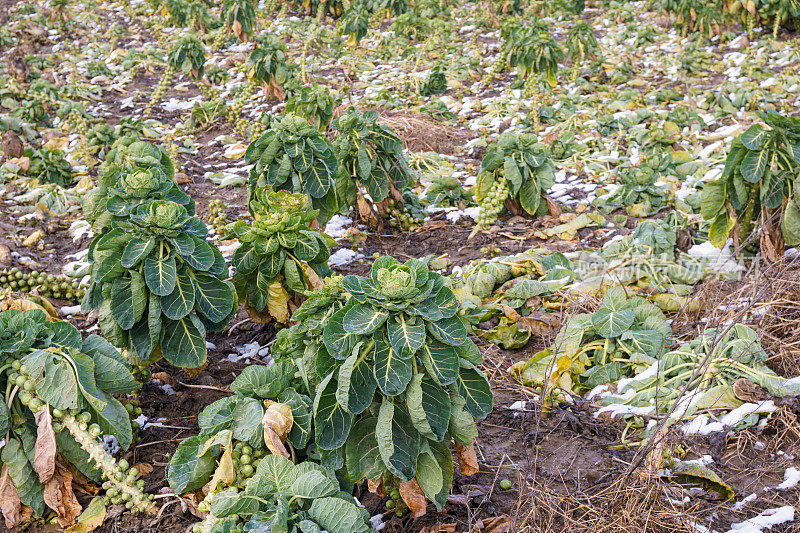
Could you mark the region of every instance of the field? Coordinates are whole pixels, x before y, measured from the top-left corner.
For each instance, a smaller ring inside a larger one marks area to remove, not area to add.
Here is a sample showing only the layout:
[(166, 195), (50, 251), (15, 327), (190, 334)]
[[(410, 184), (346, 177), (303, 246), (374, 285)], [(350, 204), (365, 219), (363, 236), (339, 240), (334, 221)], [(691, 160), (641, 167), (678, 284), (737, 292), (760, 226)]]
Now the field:
[(800, 6), (789, 0), (732, 1), (400, 0), (225, 0), (0, 0), (0, 392), (0, 530), (103, 532), (472, 532), (800, 532), (800, 171)]

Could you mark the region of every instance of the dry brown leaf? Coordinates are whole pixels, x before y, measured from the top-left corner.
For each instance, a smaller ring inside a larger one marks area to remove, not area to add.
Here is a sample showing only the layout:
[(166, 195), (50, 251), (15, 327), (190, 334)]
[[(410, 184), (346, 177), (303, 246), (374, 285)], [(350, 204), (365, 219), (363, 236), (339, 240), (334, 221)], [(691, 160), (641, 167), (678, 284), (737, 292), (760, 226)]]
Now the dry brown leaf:
[(512, 530), (513, 523), (513, 519), (506, 515), (482, 519), (472, 527), (472, 533), (507, 533)]
[[(47, 483), (53, 476), (55, 472), (57, 448), (55, 433), (52, 426), (52, 417), (48, 408), (44, 408), (35, 413), (34, 416), (37, 427), (37, 437), (35, 445), (33, 466), (38, 475), (41, 483)], [(70, 475), (70, 482), (73, 477)]]
[(72, 525), (81, 513), (82, 509), (72, 489), (72, 475), (65, 469), (59, 467), (45, 485), (44, 490), (44, 500), (47, 505), (56, 512), (59, 525), (63, 528)]
[(306, 263), (302, 263), (302, 267), (303, 271), (311, 285), (313, 289), (316, 289), (322, 287), (324, 283), (316, 272)]
[(11, 530), (23, 522), (21, 504), (20, 498), (11, 478), (6, 465), (3, 465), (0, 477), (0, 511), (5, 519), (6, 527)]
[(380, 226), (381, 222), (380, 218), (374, 210), (370, 202), (365, 199), (363, 195), (359, 192), (357, 199), (357, 208), (360, 219), (368, 225), (373, 227)]
[(7, 246), (0, 244), (0, 265), (9, 266), (11, 263), (11, 259), (10, 250)]
[(562, 211), (559, 205), (548, 195), (543, 195), (547, 203), (549, 212), (552, 216), (556, 217), (560, 217), (562, 215)]
[(172, 386), (176, 385), (173, 379), (168, 373), (164, 372), (157, 372), (152, 374), (152, 378), (160, 381), (164, 384)]
[(198, 490), (193, 492), (183, 495), (182, 499), (187, 505), (189, 512), (196, 517), (202, 520), (206, 519), (207, 513), (199, 511), (198, 506), (205, 498), (205, 495), (202, 490)]
[(401, 497), (413, 514), (414, 518), (418, 518), (426, 514), (427, 505), (427, 501), (425, 496), (416, 479), (412, 479), (411, 481), (401, 481), (399, 485), (399, 490)]
[(146, 463), (137, 463), (133, 465), (138, 471), (137, 478), (143, 478), (149, 475), (153, 470), (153, 465)]
[(24, 298), (10, 298), (5, 300), (0, 303), (0, 311), (4, 311), (10, 309), (22, 311), (37, 309), (44, 311), (48, 320), (54, 322), (59, 321), (57, 311), (47, 299), (35, 296)]
[(293, 416), (289, 405), (273, 402), (267, 406), (267, 409), (262, 419), (262, 425), (264, 433), (264, 440), (269, 450), (276, 455), (282, 455), (287, 458), (292, 458), (284, 445), (284, 443), (293, 425)]
[(471, 443), (469, 447), (465, 447), (458, 443), (456, 443), (456, 450), (460, 468), (463, 475), (467, 476), (471, 476), (478, 473), (479, 469), (476, 452), (475, 453), (474, 444)]
[(245, 301), (245, 309), (247, 312), (250, 319), (251, 320), (256, 323), (263, 324), (269, 323), (272, 319), (272, 316), (267, 312), (260, 312), (254, 308), (249, 305)]
[(182, 172), (177, 172), (175, 175), (174, 179), (176, 183), (181, 184), (191, 183), (191, 178), (186, 174)]
[(759, 403), (770, 398), (770, 394), (760, 386), (745, 378), (741, 378), (734, 382), (732, 387), (734, 395), (741, 400), (745, 402)]
[(382, 478), (377, 479), (367, 479), (367, 485), (368, 489), (371, 493), (376, 494), (381, 497), (387, 496), (382, 483)]
[(550, 313), (539, 311), (534, 311), (525, 317), (521, 317), (517, 322), (517, 328), (524, 331), (528, 331), (540, 336), (547, 336), (560, 328), (560, 316), (554, 313)]

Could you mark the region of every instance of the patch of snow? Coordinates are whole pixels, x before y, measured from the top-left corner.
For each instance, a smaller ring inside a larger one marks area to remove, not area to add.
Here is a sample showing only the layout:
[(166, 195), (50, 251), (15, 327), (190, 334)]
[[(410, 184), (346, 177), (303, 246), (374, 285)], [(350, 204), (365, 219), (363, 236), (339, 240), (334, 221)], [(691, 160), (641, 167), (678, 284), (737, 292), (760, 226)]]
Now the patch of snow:
[(331, 237), (335, 239), (338, 239), (345, 236), (347, 227), (353, 223), (352, 219), (343, 215), (334, 215), (326, 224), (324, 232)]
[(732, 509), (738, 511), (742, 509), (750, 502), (756, 499), (757, 495), (753, 493), (748, 496), (737, 502), (732, 506)]
[(785, 506), (777, 508), (768, 509), (754, 517), (740, 523), (731, 524), (731, 529), (726, 533), (760, 533), (766, 529), (768, 530), (777, 525), (793, 521), (795, 517), (795, 509), (791, 506)]
[(330, 255), (328, 262), (329, 267), (334, 268), (344, 266), (357, 260), (364, 257), (364, 255), (348, 248), (342, 248)]
[(778, 490), (785, 490), (793, 488), (797, 486), (800, 481), (800, 469), (793, 467), (788, 467), (784, 474), (784, 481), (775, 488)]

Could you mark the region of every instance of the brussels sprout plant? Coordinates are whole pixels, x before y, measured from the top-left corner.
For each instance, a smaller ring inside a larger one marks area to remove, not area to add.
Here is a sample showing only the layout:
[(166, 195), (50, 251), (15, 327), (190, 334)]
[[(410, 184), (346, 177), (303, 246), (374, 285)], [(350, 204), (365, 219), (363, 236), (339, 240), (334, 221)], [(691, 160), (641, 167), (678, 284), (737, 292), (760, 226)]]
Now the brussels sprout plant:
[(206, 58), (204, 47), (198, 38), (194, 36), (188, 36), (180, 39), (173, 47), (167, 59), (167, 65), (161, 79), (155, 89), (151, 98), (148, 109), (158, 103), (164, 95), (176, 73), (180, 71), (187, 75), (190, 75), (195, 81), (199, 80), (203, 77)]
[(794, 184), (800, 173), (800, 117), (784, 117), (774, 111), (768, 110), (759, 113), (765, 124), (752, 126), (734, 141), (727, 156), (722, 178), (704, 185), (701, 206), (702, 216), (711, 223), (709, 230), (709, 241), (719, 247), (723, 247), (731, 233), (737, 247), (748, 242), (755, 231), (760, 227), (760, 247), (762, 255), (770, 262), (776, 261), (783, 253), (784, 245), (797, 246), (800, 242), (800, 201)]
[(542, 215), (548, 211), (546, 194), (555, 182), (554, 168), (546, 146), (537, 142), (536, 135), (507, 132), (502, 134), (497, 141), (490, 144), (482, 162), (476, 185), (476, 198), (481, 208), (478, 225), (484, 228), (494, 223), (505, 206), (515, 213), (521, 210), (532, 216)]
[(334, 108), (341, 99), (337, 94), (329, 88), (314, 83), (310, 86), (306, 86), (291, 96), (286, 103), (286, 111), (297, 115), (309, 121), (315, 128), (321, 132), (325, 131), (330, 123), (333, 115)]
[(366, 478), (381, 482), (387, 491), (415, 487), (441, 510), (451, 489), (453, 468), (449, 444), (455, 439), (460, 457), (470, 448), (476, 435), (474, 419), (486, 416), (492, 409), (493, 397), (487, 379), (477, 367), (483, 360), (474, 343), (468, 339), (465, 326), (458, 314), (458, 303), (441, 275), (429, 271), (424, 263), (415, 259), (402, 264), (390, 257), (380, 257), (374, 263), (368, 277), (346, 276), (341, 283), (351, 297), (347, 303), (327, 320), (322, 331), (322, 344), (316, 347), (316, 371), (321, 379), (313, 391), (314, 437), (326, 464), (344, 468), (351, 482)]
[(339, 133), (333, 143), (339, 162), (339, 193), (343, 207), (356, 205), (363, 220), (371, 221), (375, 219), (374, 208), (377, 204), (380, 213), (386, 213), (386, 206), (381, 204), (390, 195), (402, 209), (402, 191), (413, 183), (412, 174), (403, 151), (402, 142), (390, 128), (377, 123), (378, 112), (370, 110), (361, 114), (352, 106), (348, 112), (335, 120), (332, 127)]
[(248, 163), (254, 164), (249, 176), (250, 202), (256, 197), (256, 191), (268, 186), (274, 189), (306, 194), (311, 200), (311, 206), (318, 211), (317, 220), (320, 224), (326, 223), (338, 210), (338, 201), (334, 178), (337, 167), (337, 161), (331, 143), (318, 131), (302, 118), (288, 113), (275, 119), (271, 128), (248, 146), (245, 156)]
[(116, 346), (128, 348), (144, 366), (162, 357), (178, 367), (198, 368), (206, 361), (206, 330), (217, 331), (224, 328), (236, 310), (237, 301), (233, 285), (224, 279), (227, 275), (227, 267), (219, 250), (206, 241), (207, 229), (200, 219), (189, 215), (183, 206), (169, 200), (153, 200), (138, 206), (128, 219), (113, 222), (110, 231), (96, 237), (91, 246), (92, 256), (91, 284), (82, 302), (83, 309), (98, 309), (101, 330)]
[(113, 435), (123, 449), (128, 449), (133, 438), (129, 413), (115, 395), (128, 394), (140, 388), (123, 356), (105, 340), (95, 334), (82, 339), (80, 332), (71, 324), (53, 319), (34, 304), (30, 310), (11, 309), (0, 312), (0, 390), (5, 391), (0, 407), (0, 432), (3, 436), (0, 464), (3, 493), (2, 513), (8, 527), (15, 528), (28, 520), (21, 506), (27, 506), (34, 517), (42, 519), (55, 512), (59, 526), (66, 528), (74, 524), (82, 509), (73, 491), (71, 465), (92, 483), (101, 484), (106, 491), (99, 501), (103, 504), (123, 504), (134, 513), (154, 511), (152, 497), (143, 493), (144, 480), (137, 480), (138, 470), (129, 468), (126, 461), (118, 462), (104, 450), (101, 438), (104, 434)]
[(308, 209), (308, 198), (302, 194), (293, 194), (286, 191), (273, 192), (269, 187), (255, 190), (255, 196), (250, 205), (254, 220), (250, 225), (242, 219), (230, 226), (230, 232), (236, 235), (241, 245), (234, 254), (232, 261), (235, 271), (232, 280), (240, 299), (245, 302), (247, 308), (253, 318), (260, 321), (272, 318), (284, 324), (288, 322), (292, 309), (297, 307), (304, 293), (321, 285), (321, 278), (330, 273), (327, 264), (329, 249), (325, 238), (317, 231), (310, 230), (308, 224), (316, 218), (316, 212)]

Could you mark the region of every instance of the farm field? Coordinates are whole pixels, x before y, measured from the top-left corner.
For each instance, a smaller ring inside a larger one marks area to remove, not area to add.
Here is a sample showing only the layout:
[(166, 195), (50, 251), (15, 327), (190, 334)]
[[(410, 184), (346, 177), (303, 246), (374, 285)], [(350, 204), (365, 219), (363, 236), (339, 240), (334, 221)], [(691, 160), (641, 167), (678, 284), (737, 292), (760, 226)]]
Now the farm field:
[(0, 0), (0, 393), (0, 531), (275, 533), (421, 532), (425, 533), (590, 532), (782, 533), (800, 531), (800, 172), (800, 8), (794, 1), (438, 0), (224, 0)]

